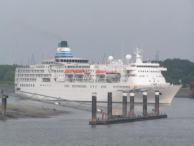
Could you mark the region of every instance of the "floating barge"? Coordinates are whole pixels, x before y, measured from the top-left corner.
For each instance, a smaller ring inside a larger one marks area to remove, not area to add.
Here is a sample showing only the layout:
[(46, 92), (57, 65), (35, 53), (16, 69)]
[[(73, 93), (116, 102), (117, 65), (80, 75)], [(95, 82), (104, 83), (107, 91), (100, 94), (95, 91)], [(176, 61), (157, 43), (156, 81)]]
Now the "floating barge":
[(113, 124), (124, 123), (131, 122), (140, 121), (151, 120), (158, 119), (167, 118), (167, 116), (165, 113), (164, 115), (150, 116), (142, 117), (142, 116), (134, 118), (125, 118), (121, 119), (123, 118), (112, 120), (99, 120), (98, 122), (98, 120), (95, 122), (91, 121), (90, 120), (89, 125), (104, 125)]

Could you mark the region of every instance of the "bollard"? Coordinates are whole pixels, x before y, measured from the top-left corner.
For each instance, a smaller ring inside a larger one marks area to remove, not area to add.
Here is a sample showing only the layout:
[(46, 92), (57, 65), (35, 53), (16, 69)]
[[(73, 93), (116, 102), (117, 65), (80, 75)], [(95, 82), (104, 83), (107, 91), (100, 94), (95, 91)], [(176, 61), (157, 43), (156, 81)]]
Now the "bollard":
[(146, 116), (147, 114), (147, 92), (143, 92), (143, 116)]
[(127, 113), (127, 93), (123, 93), (123, 118), (125, 118)]
[(2, 116), (6, 116), (6, 112), (7, 104), (7, 100), (8, 96), (6, 95), (1, 95), (2, 101)]
[(92, 93), (92, 122), (96, 122), (96, 93)]
[(155, 115), (159, 115), (159, 92), (157, 91), (155, 91)]
[(133, 118), (134, 114), (134, 93), (130, 93), (130, 118)]
[(108, 92), (108, 106), (107, 104), (108, 111), (107, 109), (108, 113), (108, 120), (111, 120), (112, 116), (112, 92)]

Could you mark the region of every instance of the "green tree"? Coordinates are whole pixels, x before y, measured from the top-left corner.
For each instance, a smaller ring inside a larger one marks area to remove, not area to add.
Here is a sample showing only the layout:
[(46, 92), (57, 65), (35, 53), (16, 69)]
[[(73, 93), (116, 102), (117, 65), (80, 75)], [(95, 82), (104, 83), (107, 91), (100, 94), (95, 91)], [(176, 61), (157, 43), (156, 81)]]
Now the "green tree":
[(10, 71), (6, 73), (5, 76), (4, 80), (7, 81), (14, 81), (15, 73), (14, 71)]

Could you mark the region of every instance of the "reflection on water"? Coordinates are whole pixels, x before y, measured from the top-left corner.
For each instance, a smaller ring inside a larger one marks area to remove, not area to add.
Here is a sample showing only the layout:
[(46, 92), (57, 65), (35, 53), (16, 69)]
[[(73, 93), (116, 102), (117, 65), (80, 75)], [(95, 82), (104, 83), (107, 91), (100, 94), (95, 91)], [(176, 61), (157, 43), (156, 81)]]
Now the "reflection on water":
[[(160, 111), (167, 114), (169, 118), (164, 119), (127, 123), (108, 125), (104, 125), (90, 126), (89, 122), (91, 119), (91, 113), (89, 112), (74, 109), (28, 100), (21, 100), (14, 98), (9, 98), (8, 103), (16, 104), (21, 105), (28, 105), (48, 107), (68, 111), (72, 111), (72, 114), (66, 114), (43, 119), (39, 118), (35, 119), (35, 118), (18, 119), (14, 120), (0, 121), (0, 146), (32, 146), (50, 146), (57, 145), (55, 146), (82, 145), (89, 145), (87, 146), (96, 145), (96, 146), (103, 145), (145, 145), (149, 146), (164, 145), (174, 145), (178, 146), (189, 145), (193, 145), (194, 141), (193, 137), (194, 133), (194, 100), (187, 98), (174, 98), (171, 105), (160, 105)], [(142, 105), (138, 103), (135, 107), (135, 113), (142, 113)], [(148, 111), (152, 112), (151, 111), (154, 105), (148, 105)], [(122, 105), (120, 104), (115, 105), (115, 107), (122, 107)]]

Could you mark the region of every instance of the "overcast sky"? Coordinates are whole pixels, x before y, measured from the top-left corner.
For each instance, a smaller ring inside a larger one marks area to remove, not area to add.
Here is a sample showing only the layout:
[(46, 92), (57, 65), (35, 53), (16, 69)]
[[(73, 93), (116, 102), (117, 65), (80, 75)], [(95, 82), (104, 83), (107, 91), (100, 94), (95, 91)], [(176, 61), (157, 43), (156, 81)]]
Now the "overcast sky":
[(124, 55), (129, 54), (133, 54), (133, 50), (136, 46), (140, 48), (143, 46), (143, 60), (156, 60), (156, 52), (159, 51), (159, 60), (172, 59), (174, 58), (187, 59), (194, 62), (194, 0), (108, 0), (24, 0), (0, 0), (0, 64), (5, 63), (17, 62), (24, 65), (28, 64), (29, 60), (31, 60), (33, 53), (36, 63), (40, 62), (44, 54), (44, 59), (54, 58), (59, 41), (67, 40), (74, 57), (86, 58), (92, 61), (101, 62), (105, 53), (106, 55), (105, 60), (111, 55), (116, 59), (120, 59), (122, 55), (121, 47), (123, 42)]

